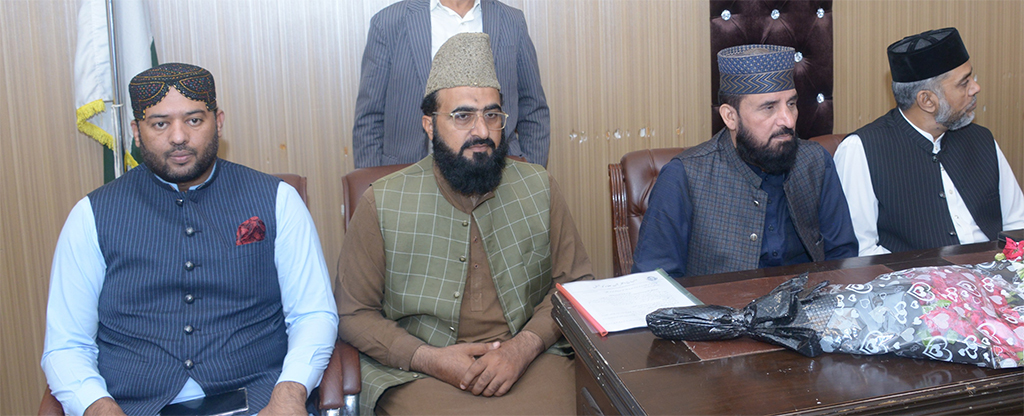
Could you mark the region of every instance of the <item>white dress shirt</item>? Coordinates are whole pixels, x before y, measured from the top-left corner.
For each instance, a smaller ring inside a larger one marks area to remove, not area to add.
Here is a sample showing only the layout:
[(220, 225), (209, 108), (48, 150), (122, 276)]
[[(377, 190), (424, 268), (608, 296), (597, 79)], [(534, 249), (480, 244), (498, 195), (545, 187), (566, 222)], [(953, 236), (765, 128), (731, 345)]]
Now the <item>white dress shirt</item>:
[[(855, 134), (843, 139), (835, 154), (835, 163), (849, 206), (854, 228), (859, 244), (859, 256), (890, 253), (889, 249), (879, 245), (877, 225), (878, 215), (878, 201), (875, 195), (863, 145), (859, 136)], [(997, 142), (996, 144), (999, 178), (1000, 204), (1003, 224), (1002, 230), (1024, 229), (1024, 196), (1010, 167)], [(941, 177), (948, 207), (960, 244), (966, 244), (989, 241), (987, 237), (978, 226), (957, 189), (940, 162)], [(933, 143), (933, 155), (940, 152), (944, 134), (936, 138), (908, 121), (919, 133)]]
[[(110, 395), (97, 367), (98, 298), (105, 279), (106, 266), (98, 241), (96, 225), (88, 195), (79, 201), (72, 209), (58, 239), (52, 267), (44, 348), (41, 364), (52, 392), (62, 404), (67, 414), (80, 415), (95, 401)], [(275, 259), (282, 299), (282, 306), (288, 340), (288, 348), (278, 382), (291, 381), (303, 384), (308, 394), (317, 385), (330, 357), (336, 338), (338, 322), (337, 311), (319, 238), (310, 215), (297, 191), (285, 182), (280, 182), (276, 199), (277, 236), (275, 240)], [(190, 378), (172, 403), (204, 397), (204, 393), (198, 383)]]
[(430, 6), (431, 28), (431, 57), (433, 58), (441, 46), (449, 39), (453, 36), (460, 33), (476, 33), (483, 32), (483, 24), (480, 0), (475, 0), (473, 7), (467, 12), (465, 16), (461, 16), (453, 10), (441, 4), (439, 0), (431, 0)]

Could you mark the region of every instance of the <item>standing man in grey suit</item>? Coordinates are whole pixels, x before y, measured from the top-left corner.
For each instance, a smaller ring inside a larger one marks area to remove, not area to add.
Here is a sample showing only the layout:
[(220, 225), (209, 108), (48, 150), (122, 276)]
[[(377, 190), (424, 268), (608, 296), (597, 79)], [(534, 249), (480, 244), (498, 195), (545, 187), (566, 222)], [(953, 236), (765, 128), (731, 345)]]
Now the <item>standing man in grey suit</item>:
[(420, 106), (433, 56), (443, 43), (457, 33), (482, 32), (489, 34), (498, 79), (502, 87), (502, 109), (509, 114), (505, 130), (509, 147), (509, 155), (523, 156), (529, 162), (546, 166), (550, 139), (550, 124), (549, 111), (541, 84), (535, 48), (529, 36), (523, 12), (494, 0), (403, 0), (384, 9), (372, 17), (362, 64), (359, 94), (357, 99), (353, 140), (356, 168), (416, 162), (430, 153), (421, 124), (422, 113)]

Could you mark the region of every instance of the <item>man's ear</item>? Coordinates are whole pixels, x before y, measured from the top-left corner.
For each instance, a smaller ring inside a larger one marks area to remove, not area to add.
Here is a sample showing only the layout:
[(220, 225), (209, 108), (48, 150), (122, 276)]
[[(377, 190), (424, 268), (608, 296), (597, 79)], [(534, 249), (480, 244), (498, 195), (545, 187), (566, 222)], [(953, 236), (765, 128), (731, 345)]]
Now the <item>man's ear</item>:
[(429, 141), (433, 141), (433, 122), (434, 118), (431, 116), (424, 115), (421, 120), (422, 122), (422, 126), (426, 133)]
[(139, 133), (138, 120), (133, 119), (130, 123), (130, 125), (134, 139), (135, 147), (142, 147), (141, 142), (140, 134)]
[(223, 110), (218, 109), (215, 114), (216, 120), (216, 124), (218, 135), (222, 134), (222, 129), (225, 118), (225, 114)]
[(727, 128), (731, 131), (737, 130), (739, 121), (738, 110), (730, 105), (728, 104), (721, 104), (719, 107), (719, 111), (720, 115), (724, 122)]
[(937, 94), (931, 90), (923, 89), (917, 92), (915, 99), (915, 102), (920, 109), (930, 114), (934, 114), (938, 112), (939, 106), (939, 99)]

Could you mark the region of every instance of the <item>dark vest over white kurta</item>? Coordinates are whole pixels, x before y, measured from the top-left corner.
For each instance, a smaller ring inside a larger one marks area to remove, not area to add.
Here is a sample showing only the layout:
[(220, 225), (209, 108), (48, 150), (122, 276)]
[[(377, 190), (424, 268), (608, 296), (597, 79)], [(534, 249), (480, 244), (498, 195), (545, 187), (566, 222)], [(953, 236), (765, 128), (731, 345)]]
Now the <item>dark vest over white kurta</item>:
[[(275, 206), (279, 179), (220, 159), (212, 178), (195, 190), (180, 193), (158, 179), (143, 165), (89, 194), (98, 233), (98, 240), (107, 268), (99, 299), (98, 367), (111, 394), (127, 414), (155, 414), (176, 396), (190, 376), (210, 395), (242, 387), (248, 388), (250, 410), (263, 408), (280, 373), (287, 346), (278, 277), (274, 260), (276, 229)], [(266, 225), (264, 240), (236, 246), (236, 234), (240, 224), (256, 216)]]
[(861, 137), (875, 195), (878, 201), (878, 227), (879, 244), (893, 252), (922, 249), (959, 244), (945, 197), (941, 176), (940, 163), (946, 171), (978, 226), (990, 240), (995, 239), (1002, 226), (1002, 217), (1000, 204), (998, 159), (994, 140), (990, 130), (973, 123), (959, 130), (946, 132), (942, 140), (940, 153), (933, 155), (933, 144), (907, 122), (898, 109), (894, 109), (854, 133)]

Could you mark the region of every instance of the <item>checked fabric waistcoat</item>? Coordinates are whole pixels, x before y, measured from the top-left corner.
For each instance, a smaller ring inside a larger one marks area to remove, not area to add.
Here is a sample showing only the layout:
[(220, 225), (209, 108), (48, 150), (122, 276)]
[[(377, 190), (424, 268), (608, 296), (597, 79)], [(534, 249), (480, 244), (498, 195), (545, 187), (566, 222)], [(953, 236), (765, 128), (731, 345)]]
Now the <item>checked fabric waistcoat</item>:
[[(466, 214), (450, 204), (440, 192), (433, 171), (433, 156), (427, 156), (418, 163), (374, 182), (373, 186), (384, 243), (386, 263), (385, 290), (382, 305), (384, 314), (410, 333), (437, 347), (453, 345), (458, 337), (460, 302), (468, 271), (471, 221), (476, 223), (482, 236), (498, 297), (511, 333), (516, 335), (532, 316), (533, 308), (545, 298), (552, 284), (549, 233), (550, 190), (547, 173), (540, 166), (508, 160), (501, 182), (493, 197), (479, 205), (471, 214)], [(372, 414), (377, 400), (387, 388), (412, 381), (424, 375), (385, 366), (361, 353), (362, 382), (361, 413)]]
[[(761, 180), (738, 155), (727, 129), (723, 129), (713, 139), (685, 151), (675, 157), (682, 161), (688, 178), (693, 211), (686, 274), (692, 276), (758, 268), (766, 211), (767, 193), (760, 189)], [(825, 259), (823, 241), (820, 233), (818, 209), (828, 152), (815, 142), (800, 140), (796, 161), (783, 185), (790, 214), (800, 239), (813, 261), (821, 261)]]
[[(111, 394), (127, 414), (155, 414), (174, 398), (190, 376), (210, 395), (246, 386), (251, 410), (264, 408), (280, 373), (287, 346), (277, 271), (274, 263), (276, 228), (276, 195), (280, 179), (219, 159), (210, 180), (193, 191), (179, 192), (161, 181), (143, 164), (89, 194), (97, 229), (99, 246), (107, 268), (98, 303), (98, 367)], [(263, 240), (236, 245), (238, 227), (254, 216), (263, 221), (266, 228)]]

